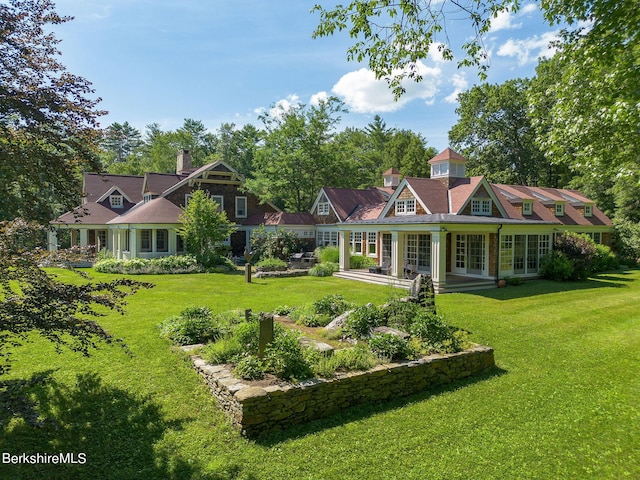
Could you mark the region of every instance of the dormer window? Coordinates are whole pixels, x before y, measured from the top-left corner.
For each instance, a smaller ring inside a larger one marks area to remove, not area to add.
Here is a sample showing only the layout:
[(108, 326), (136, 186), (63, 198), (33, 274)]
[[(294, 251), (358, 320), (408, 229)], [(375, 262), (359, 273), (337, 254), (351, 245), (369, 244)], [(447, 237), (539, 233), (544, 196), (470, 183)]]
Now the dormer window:
[(472, 199), (471, 211), (472, 215), (485, 216), (490, 216), (492, 212), (491, 213), (492, 207), (492, 203), (490, 199)]
[(123, 208), (123, 196), (121, 195), (110, 195), (109, 197), (111, 208)]
[(591, 217), (593, 214), (593, 205), (587, 204), (584, 207), (584, 216), (587, 217)]
[(522, 214), (525, 215), (532, 215), (533, 211), (533, 202), (529, 201), (523, 201), (522, 206)]
[(562, 202), (556, 202), (555, 205), (555, 215), (558, 216), (563, 216), (564, 214), (564, 203)]
[(416, 203), (415, 199), (397, 199), (395, 206), (395, 211), (396, 215), (415, 215), (416, 211)]
[(330, 207), (328, 202), (320, 202), (322, 203), (318, 203), (317, 209), (318, 215), (320, 215), (324, 216), (329, 215), (330, 211)]

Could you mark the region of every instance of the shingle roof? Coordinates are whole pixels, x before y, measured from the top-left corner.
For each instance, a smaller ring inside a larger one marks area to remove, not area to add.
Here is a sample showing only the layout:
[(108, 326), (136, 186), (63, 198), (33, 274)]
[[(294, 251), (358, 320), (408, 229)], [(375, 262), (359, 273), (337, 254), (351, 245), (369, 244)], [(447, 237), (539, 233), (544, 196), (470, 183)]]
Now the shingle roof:
[(361, 190), (357, 189), (331, 188), (325, 186), (324, 191), (329, 201), (332, 205), (341, 221), (345, 221), (358, 207), (380, 203), (385, 201), (383, 194), (376, 189)]
[(100, 204), (93, 202), (89, 202), (74, 208), (72, 211), (67, 212), (50, 223), (55, 224), (63, 224), (94, 225), (105, 224), (118, 216), (118, 213)]
[(138, 205), (124, 214), (107, 223), (111, 224), (178, 224), (182, 209), (163, 197), (159, 197), (148, 202)]
[(185, 175), (155, 173), (146, 173), (144, 179), (144, 193), (147, 193), (159, 195), (186, 177)]
[(447, 196), (447, 188), (440, 180), (415, 177), (405, 177), (405, 181), (415, 193), (418, 198), (428, 209), (432, 213), (449, 213), (449, 204)]
[(134, 203), (139, 203), (142, 199), (142, 188), (144, 177), (140, 176), (126, 175), (119, 175), (92, 173), (85, 173), (83, 177), (83, 193), (86, 197), (86, 202), (94, 202), (115, 186)]
[(443, 160), (450, 160), (467, 161), (467, 159), (461, 155), (450, 148), (447, 148), (441, 152), (430, 160), (428, 163), (431, 163)]

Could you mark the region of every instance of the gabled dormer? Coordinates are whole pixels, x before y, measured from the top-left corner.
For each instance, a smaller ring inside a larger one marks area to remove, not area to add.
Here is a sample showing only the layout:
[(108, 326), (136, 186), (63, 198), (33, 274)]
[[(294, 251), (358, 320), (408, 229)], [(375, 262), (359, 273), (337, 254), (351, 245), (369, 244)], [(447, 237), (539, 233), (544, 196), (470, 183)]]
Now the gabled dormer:
[(433, 179), (440, 179), (448, 188), (458, 179), (466, 177), (466, 172), (465, 165), (468, 160), (461, 155), (449, 148), (448, 148), (427, 162), (431, 165), (430, 177)]

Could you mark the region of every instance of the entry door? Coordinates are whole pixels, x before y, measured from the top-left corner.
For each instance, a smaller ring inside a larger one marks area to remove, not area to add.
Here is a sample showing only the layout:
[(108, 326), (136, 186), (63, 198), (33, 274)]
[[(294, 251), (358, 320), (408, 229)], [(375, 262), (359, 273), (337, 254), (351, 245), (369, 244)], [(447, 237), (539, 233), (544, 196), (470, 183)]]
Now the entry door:
[(485, 257), (485, 235), (468, 235), (467, 238), (468, 245), (467, 268), (467, 273), (480, 275), (483, 274), (486, 268)]

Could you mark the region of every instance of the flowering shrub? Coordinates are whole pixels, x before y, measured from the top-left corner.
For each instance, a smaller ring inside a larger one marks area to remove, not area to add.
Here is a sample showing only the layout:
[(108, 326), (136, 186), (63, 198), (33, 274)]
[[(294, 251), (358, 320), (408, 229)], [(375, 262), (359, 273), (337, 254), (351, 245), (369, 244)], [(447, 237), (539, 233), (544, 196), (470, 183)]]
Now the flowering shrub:
[(204, 271), (203, 267), (199, 265), (195, 257), (190, 255), (181, 255), (179, 256), (171, 256), (153, 259), (148, 259), (136, 258), (128, 260), (120, 260), (113, 258), (108, 258), (98, 261), (94, 266), (95, 270), (102, 273), (123, 274), (157, 274), (198, 273)]

